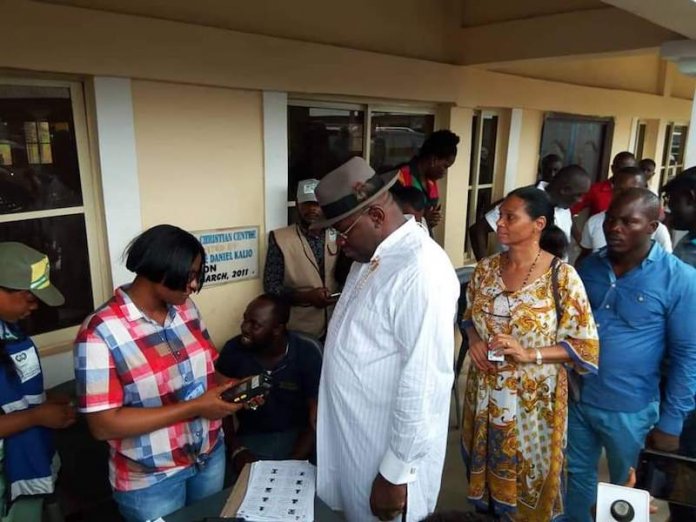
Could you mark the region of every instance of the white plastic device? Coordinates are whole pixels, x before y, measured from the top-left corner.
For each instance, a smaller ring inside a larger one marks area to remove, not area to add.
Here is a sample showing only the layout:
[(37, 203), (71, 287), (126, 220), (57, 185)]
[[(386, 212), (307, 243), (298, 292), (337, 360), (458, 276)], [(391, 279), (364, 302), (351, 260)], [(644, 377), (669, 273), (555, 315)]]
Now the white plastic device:
[(607, 483), (600, 482), (598, 485), (598, 492), (596, 508), (596, 522), (649, 522), (650, 496), (649, 492), (638, 489), (625, 487)]

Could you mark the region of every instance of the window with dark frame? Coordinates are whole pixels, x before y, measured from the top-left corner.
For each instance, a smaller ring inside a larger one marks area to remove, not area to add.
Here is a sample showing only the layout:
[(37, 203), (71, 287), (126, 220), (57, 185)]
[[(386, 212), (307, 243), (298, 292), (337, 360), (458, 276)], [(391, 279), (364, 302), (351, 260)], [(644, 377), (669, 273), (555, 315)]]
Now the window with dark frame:
[(300, 103), (289, 101), (287, 114), (288, 136), (288, 223), (294, 223), (298, 219), (294, 204), (298, 181), (310, 178), (321, 179), (324, 175), (354, 156), (369, 157), (369, 164), (379, 173), (407, 162), (416, 154), (428, 134), (434, 132), (435, 116), (431, 113), (381, 109), (377, 106), (373, 111), (371, 106), (323, 102), (304, 102)]
[(684, 160), (688, 130), (688, 126), (683, 124), (669, 123), (666, 128), (663, 149), (662, 164), (660, 168), (660, 189), (670, 180), (675, 176), (682, 172), (684, 165)]
[(43, 305), (22, 324), (27, 334), (33, 335), (77, 325), (94, 309), (94, 303), (80, 167), (79, 166), (71, 92), (68, 87), (4, 84), (0, 81), (0, 241), (19, 241), (47, 254), (51, 262), (51, 281), (65, 295), (66, 301), (62, 307), (52, 308)]
[[(470, 244), (469, 227), (479, 220), (484, 218), (486, 212), (494, 201), (495, 183), (495, 166), (499, 116), (496, 114), (485, 111), (476, 111), (472, 120), (472, 142), (470, 164), (470, 181), (468, 189), (468, 207), (465, 234), (466, 258), (474, 259), (473, 251)], [(488, 246), (490, 250), (490, 236)]]

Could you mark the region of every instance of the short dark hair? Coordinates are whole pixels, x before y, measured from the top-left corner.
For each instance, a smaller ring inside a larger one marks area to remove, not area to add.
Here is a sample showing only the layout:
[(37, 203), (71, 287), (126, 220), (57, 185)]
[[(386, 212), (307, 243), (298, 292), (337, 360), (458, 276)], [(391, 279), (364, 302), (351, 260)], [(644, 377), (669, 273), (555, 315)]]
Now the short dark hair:
[(562, 158), (558, 155), (553, 153), (552, 153), (545, 155), (541, 160), (541, 165), (542, 169), (547, 166), (557, 162), (562, 162)]
[(553, 225), (542, 232), (539, 244), (542, 249), (561, 259), (565, 259), (569, 245), (569, 241), (564, 231), (557, 226)]
[(647, 182), (646, 176), (644, 172), (641, 168), (632, 166), (627, 166), (629, 167), (624, 167), (618, 170), (614, 175), (614, 177), (623, 176), (631, 177), (636, 176), (641, 176), (644, 182), (648, 183)]
[(645, 168), (647, 166), (651, 166), (654, 170), (656, 167), (656, 163), (653, 159), (649, 158), (644, 158), (640, 160), (639, 165), (641, 169)]
[(696, 167), (692, 167), (685, 170), (673, 178), (666, 184), (662, 187), (661, 192), (666, 193), (672, 193), (680, 191), (696, 191)]
[(626, 202), (640, 201), (645, 209), (647, 217), (651, 220), (655, 220), (659, 219), (660, 203), (659, 197), (647, 188), (631, 188), (624, 191), (619, 194), (615, 195), (610, 205), (610, 208)]
[(403, 210), (403, 205), (408, 205), (417, 211), (423, 211), (426, 205), (426, 201), (424, 193), (416, 187), (406, 187), (399, 183), (395, 183), (390, 190), (395, 200)]
[(579, 179), (584, 179), (591, 180), (590, 176), (582, 166), (575, 164), (571, 164), (560, 169), (552, 181), (553, 184), (560, 184), (567, 185), (573, 183)]
[(457, 149), (460, 139), (457, 135), (449, 130), (444, 129), (433, 132), (426, 139), (419, 150), (418, 157), (424, 157), (433, 156), (441, 159), (457, 155)]
[(279, 324), (286, 325), (290, 319), (290, 311), (291, 309), (289, 300), (286, 297), (272, 294), (265, 293), (257, 297), (255, 300), (264, 301), (272, 305), (274, 317)]
[(616, 165), (619, 163), (623, 162), (624, 160), (631, 159), (636, 160), (635, 156), (632, 152), (628, 151), (624, 151), (617, 153), (614, 157), (612, 161), (612, 166)]
[(200, 242), (190, 233), (178, 227), (166, 224), (161, 224), (153, 227), (142, 233), (131, 242), (126, 250), (127, 259), (126, 266), (128, 270), (153, 282), (162, 284), (172, 290), (184, 290), (189, 282), (191, 268), (196, 258), (200, 256), (202, 265), (198, 278), (198, 291), (203, 288), (204, 274), (205, 252)]

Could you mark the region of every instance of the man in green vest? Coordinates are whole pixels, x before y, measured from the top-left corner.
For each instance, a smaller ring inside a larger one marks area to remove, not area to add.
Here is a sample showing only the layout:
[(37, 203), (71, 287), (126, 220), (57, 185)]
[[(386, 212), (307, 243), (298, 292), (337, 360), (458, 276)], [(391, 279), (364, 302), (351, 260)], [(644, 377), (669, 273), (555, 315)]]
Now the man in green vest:
[(299, 223), (270, 232), (264, 276), (264, 291), (269, 294), (286, 297), (292, 306), (288, 329), (302, 332), (320, 339), (324, 337), (332, 308), (336, 301), (338, 286), (335, 276), (335, 267), (338, 254), (336, 239), (328, 229), (317, 233), (309, 230), (310, 225), (322, 217), (321, 209), (313, 192), (319, 180), (309, 179), (299, 182), (296, 199)]

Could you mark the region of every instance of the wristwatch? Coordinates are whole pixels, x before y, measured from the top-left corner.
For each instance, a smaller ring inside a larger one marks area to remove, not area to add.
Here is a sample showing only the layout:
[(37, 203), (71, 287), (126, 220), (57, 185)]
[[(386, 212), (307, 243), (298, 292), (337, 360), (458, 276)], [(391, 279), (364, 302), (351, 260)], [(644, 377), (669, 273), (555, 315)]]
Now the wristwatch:
[(536, 348), (535, 350), (536, 354), (536, 363), (537, 365), (541, 365), (543, 362), (542, 354), (540, 349)]

